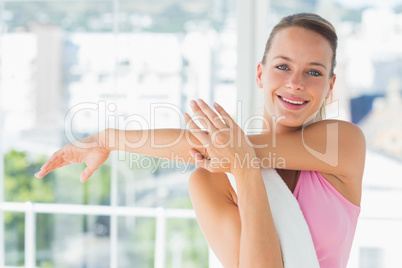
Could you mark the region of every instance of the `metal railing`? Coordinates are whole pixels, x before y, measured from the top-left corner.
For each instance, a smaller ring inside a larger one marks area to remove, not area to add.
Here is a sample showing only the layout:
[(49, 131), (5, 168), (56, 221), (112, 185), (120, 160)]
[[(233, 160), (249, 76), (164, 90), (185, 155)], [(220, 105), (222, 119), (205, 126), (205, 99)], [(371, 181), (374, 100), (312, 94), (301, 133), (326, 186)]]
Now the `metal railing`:
[[(161, 268), (165, 267), (165, 248), (166, 226), (166, 219), (170, 218), (181, 219), (195, 219), (195, 214), (193, 210), (189, 209), (177, 209), (151, 208), (112, 206), (80, 205), (35, 203), (31, 202), (22, 203), (12, 202), (4, 202), (0, 204), (0, 213), (7, 212), (20, 212), (25, 213), (25, 267), (30, 268), (35, 267), (36, 261), (36, 239), (35, 235), (36, 225), (36, 213), (53, 214), (88, 215), (102, 215), (111, 217), (111, 237), (117, 237), (117, 220), (112, 219), (121, 216), (150, 217), (156, 218), (156, 234), (155, 241), (154, 268)], [(209, 267), (221, 267), (217, 261), (211, 250), (209, 250)], [(117, 268), (117, 258), (111, 258), (110, 263), (111, 268)], [(110, 246), (111, 256), (116, 256), (117, 246)]]

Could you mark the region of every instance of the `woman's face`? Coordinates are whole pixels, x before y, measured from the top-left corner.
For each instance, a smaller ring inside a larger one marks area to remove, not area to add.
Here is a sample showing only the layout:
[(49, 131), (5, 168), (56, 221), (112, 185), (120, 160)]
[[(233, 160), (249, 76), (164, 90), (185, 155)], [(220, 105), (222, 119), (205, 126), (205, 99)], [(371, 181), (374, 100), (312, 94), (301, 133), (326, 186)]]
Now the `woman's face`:
[(265, 114), (268, 118), (269, 122), (275, 122), (279, 126), (287, 128), (298, 128), (314, 118), (325, 99), (329, 97), (330, 93), (333, 88), (336, 77), (331, 75), (332, 57), (333, 53), (329, 42), (322, 36), (312, 31), (298, 27), (290, 27), (278, 31), (273, 38), (271, 47), (266, 56), (266, 61), (264, 65), (260, 63), (257, 70), (257, 85), (264, 90), (264, 100)]

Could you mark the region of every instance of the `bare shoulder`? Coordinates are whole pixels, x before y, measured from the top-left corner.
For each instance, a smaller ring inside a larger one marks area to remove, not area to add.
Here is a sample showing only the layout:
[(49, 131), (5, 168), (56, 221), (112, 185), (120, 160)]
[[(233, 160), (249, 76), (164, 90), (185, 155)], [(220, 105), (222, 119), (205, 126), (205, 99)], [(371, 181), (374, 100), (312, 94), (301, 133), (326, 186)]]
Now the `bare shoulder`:
[(337, 141), (341, 145), (353, 145), (353, 149), (359, 149), (365, 151), (366, 144), (364, 135), (361, 129), (356, 125), (350, 122), (339, 120), (334, 120), (324, 120), (311, 124), (306, 127), (302, 129), (301, 135), (305, 138), (310, 138), (325, 137), (326, 142), (332, 142)]
[(311, 125), (311, 131), (326, 133), (327, 139), (337, 143), (338, 151), (338, 159), (336, 171), (328, 173), (322, 172), (321, 173), (325, 179), (331, 183), (342, 195), (355, 205), (360, 205), (362, 187), (362, 183), (365, 163), (366, 147), (366, 143), (364, 135), (361, 129), (354, 124), (346, 121), (336, 120), (324, 120)]
[(335, 131), (339, 133), (339, 138), (341, 138), (343, 142), (348, 141), (358, 142), (358, 146), (359, 145), (365, 148), (365, 138), (363, 133), (361, 129), (356, 125), (350, 122), (341, 120), (328, 119), (326, 120), (322, 120), (309, 125), (302, 130), (307, 131), (318, 133), (317, 132), (321, 134), (325, 132), (328, 134), (331, 134), (327, 132)]
[[(324, 120), (316, 123), (318, 128), (326, 127), (326, 132), (327, 140), (332, 140), (338, 142), (339, 154), (339, 164), (341, 168), (339, 174), (339, 178), (345, 182), (349, 180), (356, 180), (361, 181), (363, 174), (365, 162), (366, 148), (366, 142), (365, 137), (361, 129), (355, 124), (346, 121), (338, 120)], [(331, 133), (332, 130), (335, 133)]]
[(362, 182), (365, 163), (366, 147), (366, 143), (364, 135), (361, 129), (356, 125), (347, 121), (337, 120), (323, 120), (309, 126), (308, 131), (326, 135), (328, 141), (336, 142), (338, 146), (338, 167), (334, 173), (327, 173), (321, 172), (321, 175), (347, 199), (352, 203), (358, 206), (360, 205), (362, 188)]

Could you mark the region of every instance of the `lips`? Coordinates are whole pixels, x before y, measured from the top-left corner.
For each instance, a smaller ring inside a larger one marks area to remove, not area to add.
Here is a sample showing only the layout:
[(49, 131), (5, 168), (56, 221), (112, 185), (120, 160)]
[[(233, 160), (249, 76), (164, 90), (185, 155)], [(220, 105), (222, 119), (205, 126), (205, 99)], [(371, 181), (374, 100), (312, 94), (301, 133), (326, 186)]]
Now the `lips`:
[(297, 110), (302, 108), (307, 105), (307, 104), (309, 101), (305, 99), (299, 97), (288, 95), (278, 95), (277, 94), (278, 98), (283, 105), (284, 106), (289, 109), (293, 110)]

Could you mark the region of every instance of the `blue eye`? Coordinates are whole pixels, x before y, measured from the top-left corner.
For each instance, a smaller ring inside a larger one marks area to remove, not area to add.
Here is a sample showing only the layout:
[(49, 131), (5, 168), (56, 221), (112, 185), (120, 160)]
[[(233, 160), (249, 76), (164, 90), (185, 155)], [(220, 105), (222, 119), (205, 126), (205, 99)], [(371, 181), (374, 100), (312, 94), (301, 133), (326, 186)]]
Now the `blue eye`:
[(308, 73), (314, 76), (322, 76), (322, 74), (320, 72), (313, 70), (309, 71)]
[(288, 66), (286, 65), (278, 65), (274, 67), (278, 68), (276, 69), (283, 70), (289, 70)]

